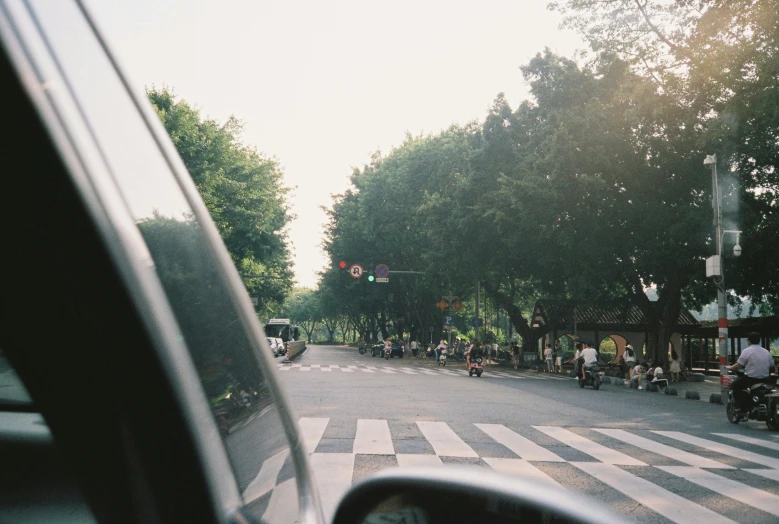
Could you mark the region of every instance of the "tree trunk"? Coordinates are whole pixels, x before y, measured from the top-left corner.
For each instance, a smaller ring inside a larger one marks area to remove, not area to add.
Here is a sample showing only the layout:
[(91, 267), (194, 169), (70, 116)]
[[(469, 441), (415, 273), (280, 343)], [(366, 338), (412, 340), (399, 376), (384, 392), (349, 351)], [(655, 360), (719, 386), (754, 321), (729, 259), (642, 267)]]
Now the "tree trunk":
[(484, 287), (485, 291), (495, 302), (499, 306), (506, 311), (511, 324), (523, 341), (521, 352), (522, 356), (531, 348), (537, 353), (536, 344), (540, 337), (545, 333), (537, 329), (533, 329), (523, 315), (519, 307), (514, 304), (514, 296), (506, 295), (490, 285), (489, 283), (485, 283)]
[(647, 322), (647, 346), (646, 357), (649, 362), (667, 368), (668, 364), (669, 346), (671, 336), (676, 328), (681, 310), (681, 299), (682, 287), (678, 275), (674, 275), (664, 287), (658, 291), (659, 297), (657, 301), (653, 302), (649, 300), (637, 275), (633, 275), (633, 288), (634, 300), (641, 309)]

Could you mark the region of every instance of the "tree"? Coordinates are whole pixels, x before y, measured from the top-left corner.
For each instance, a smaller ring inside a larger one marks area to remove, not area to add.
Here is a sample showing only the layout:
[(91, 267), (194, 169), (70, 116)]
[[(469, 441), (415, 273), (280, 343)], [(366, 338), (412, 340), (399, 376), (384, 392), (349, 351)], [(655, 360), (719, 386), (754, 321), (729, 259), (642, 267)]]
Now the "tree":
[(276, 160), (265, 158), (239, 141), (241, 123), (232, 116), (223, 126), (212, 120), (202, 118), (199, 111), (183, 101), (176, 101), (173, 93), (166, 89), (150, 89), (147, 94), (195, 183), (238, 271), (245, 275), (259, 275), (245, 279), (247, 289), (251, 295), (258, 297), (260, 312), (279, 306), (291, 286), (292, 277), (286, 227), (292, 217), (286, 200), (289, 190), (282, 185), (283, 174)]
[(290, 318), (291, 322), (301, 327), (306, 335), (307, 342), (312, 343), (312, 335), (316, 330), (318, 325), (322, 319), (322, 312), (318, 297), (313, 289), (295, 287), (285, 301), (282, 309), (284, 316)]

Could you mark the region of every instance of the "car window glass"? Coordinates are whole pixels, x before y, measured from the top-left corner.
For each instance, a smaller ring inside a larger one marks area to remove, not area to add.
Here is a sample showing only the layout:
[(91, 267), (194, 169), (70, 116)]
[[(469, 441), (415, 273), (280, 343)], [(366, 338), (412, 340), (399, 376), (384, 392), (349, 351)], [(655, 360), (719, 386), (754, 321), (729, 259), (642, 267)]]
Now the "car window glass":
[(32, 402), (24, 385), (14, 369), (8, 361), (1, 347), (0, 350), (0, 410), (2, 410), (2, 406), (18, 406), (31, 405)]
[(82, 18), (62, 11), (76, 9), (70, 4), (41, 0), (32, 2), (34, 14), (50, 41), (50, 46), (98, 144), (152, 257), (154, 265), (185, 339), (228, 453), (239, 488), (247, 505), (246, 512), (269, 522), (284, 522), (296, 519), (297, 505), (295, 471), (289, 451), (287, 438), (272, 395), (228, 289), (214, 259), (211, 247), (157, 145), (90, 29)]

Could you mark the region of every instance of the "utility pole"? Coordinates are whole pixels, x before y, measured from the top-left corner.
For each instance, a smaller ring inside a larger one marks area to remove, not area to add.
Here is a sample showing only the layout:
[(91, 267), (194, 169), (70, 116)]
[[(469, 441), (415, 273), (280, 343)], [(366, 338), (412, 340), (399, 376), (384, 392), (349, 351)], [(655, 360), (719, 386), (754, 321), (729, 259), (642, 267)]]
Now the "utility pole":
[(741, 231), (723, 230), (722, 225), (721, 199), (717, 175), (717, 155), (707, 155), (703, 164), (712, 166), (712, 202), (716, 240), (716, 255), (707, 259), (707, 277), (712, 277), (717, 288), (718, 318), (718, 350), (721, 392), (722, 398), (727, 398), (727, 392), (724, 386), (724, 378), (727, 374), (728, 330), (727, 303), (726, 289), (724, 279), (724, 265), (722, 261), (724, 236), (727, 233), (736, 234), (736, 244), (734, 248), (734, 255), (738, 257), (741, 253), (741, 247), (738, 242)]
[(478, 322), (480, 319), (480, 282), (477, 281), (476, 286), (476, 297), (475, 316), (476, 320), (475, 333), (475, 338), (477, 342), (480, 340), (479, 333), (479, 329)]

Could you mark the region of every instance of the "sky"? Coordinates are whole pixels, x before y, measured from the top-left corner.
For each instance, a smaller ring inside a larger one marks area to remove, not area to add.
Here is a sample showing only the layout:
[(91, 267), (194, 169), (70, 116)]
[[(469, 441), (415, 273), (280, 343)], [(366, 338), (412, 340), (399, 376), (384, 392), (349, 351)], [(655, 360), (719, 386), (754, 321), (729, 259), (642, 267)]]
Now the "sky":
[(329, 263), (320, 247), (326, 216), (321, 207), (331, 207), (333, 195), (346, 191), (353, 168), (362, 168), (376, 150), (385, 154), (402, 144), (407, 133), (417, 136), (437, 133), (455, 123), (483, 120), (492, 101), (502, 91), (513, 108), (530, 95), (519, 68), (546, 47), (567, 57), (586, 46), (573, 32), (559, 29), (560, 15), (546, 10), (546, 0), (405, 1), (379, 2), (343, 0), (319, 1), (198, 0), (136, 0), (132, 2), (89, 0), (89, 6), (136, 87), (169, 87), (181, 98), (201, 109), (203, 116), (223, 122), (232, 114), (245, 123), (241, 140), (268, 157), (276, 157), (285, 172), (285, 184), (293, 189), (289, 200), (295, 217), (289, 227), (297, 284), (314, 288), (318, 272)]

